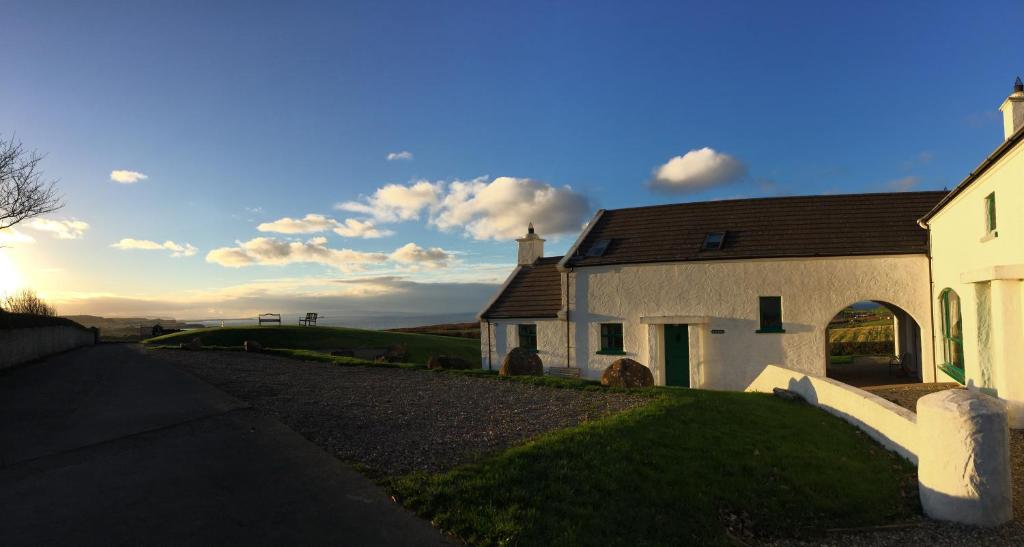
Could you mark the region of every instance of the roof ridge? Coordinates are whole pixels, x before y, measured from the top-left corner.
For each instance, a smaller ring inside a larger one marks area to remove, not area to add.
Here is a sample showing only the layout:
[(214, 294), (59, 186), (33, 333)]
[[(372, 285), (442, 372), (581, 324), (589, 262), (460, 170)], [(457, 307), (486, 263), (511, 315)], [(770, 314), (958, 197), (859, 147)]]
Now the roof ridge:
[(605, 210), (609, 212), (628, 211), (643, 209), (649, 209), (697, 205), (752, 202), (781, 201), (814, 198), (826, 199), (831, 198), (871, 197), (888, 196), (905, 196), (909, 195), (922, 196), (933, 194), (948, 194), (949, 190), (921, 190), (923, 191), (900, 192), (872, 192), (837, 194), (812, 194), (788, 196), (774, 196), (696, 201), (646, 205)]

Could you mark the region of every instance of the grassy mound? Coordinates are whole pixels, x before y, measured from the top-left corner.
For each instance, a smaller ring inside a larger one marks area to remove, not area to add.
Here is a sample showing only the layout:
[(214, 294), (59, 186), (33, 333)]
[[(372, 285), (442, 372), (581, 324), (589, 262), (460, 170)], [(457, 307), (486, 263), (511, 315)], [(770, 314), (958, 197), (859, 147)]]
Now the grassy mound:
[(383, 348), (400, 343), (408, 348), (411, 362), (424, 364), (430, 355), (441, 354), (456, 356), (475, 362), (480, 360), (479, 341), (443, 336), (345, 328), (325, 327), (282, 326), (263, 327), (247, 326), (200, 329), (185, 331), (148, 339), (144, 343), (156, 345), (175, 345), (199, 337), (205, 346), (241, 346), (245, 340), (256, 340), (266, 348), (317, 350), (325, 351), (363, 347)]
[(471, 544), (571, 544), (575, 545), (726, 544), (757, 538), (815, 534), (823, 529), (889, 523), (918, 514), (914, 467), (880, 447), (850, 425), (809, 405), (787, 402), (762, 394), (667, 390), (666, 394), (641, 409), (551, 434), (483, 460), (437, 474), (418, 473), (387, 481), (390, 488), (405, 505)]

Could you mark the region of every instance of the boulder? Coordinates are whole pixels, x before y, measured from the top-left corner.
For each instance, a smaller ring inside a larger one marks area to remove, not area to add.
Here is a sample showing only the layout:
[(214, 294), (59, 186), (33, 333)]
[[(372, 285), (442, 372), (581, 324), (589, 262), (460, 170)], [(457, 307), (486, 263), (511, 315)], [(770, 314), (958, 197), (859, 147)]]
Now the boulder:
[(181, 349), (189, 350), (193, 350), (193, 351), (202, 349), (202, 343), (200, 337), (196, 337), (191, 340), (185, 343), (179, 344)]
[(252, 340), (246, 340), (243, 345), (245, 352), (259, 352), (263, 350), (262, 345), (258, 341)]
[(649, 368), (631, 359), (623, 358), (615, 361), (609, 366), (604, 371), (601, 378), (601, 385), (611, 387), (637, 388), (653, 386), (654, 382), (653, 376)]
[(543, 363), (537, 354), (518, 347), (511, 350), (504, 358), (499, 374), (502, 376), (543, 376)]
[(438, 356), (431, 356), (426, 364), (429, 369), (440, 369), (467, 370), (477, 368), (474, 364), (467, 360), (459, 357), (451, 356), (442, 355)]
[(407, 347), (401, 344), (397, 344), (389, 347), (384, 354), (377, 359), (378, 362), (399, 363), (405, 363), (409, 361), (409, 353)]
[(773, 394), (778, 397), (784, 400), (791, 401), (803, 402), (804, 398), (797, 392), (782, 388), (777, 387), (773, 389)]

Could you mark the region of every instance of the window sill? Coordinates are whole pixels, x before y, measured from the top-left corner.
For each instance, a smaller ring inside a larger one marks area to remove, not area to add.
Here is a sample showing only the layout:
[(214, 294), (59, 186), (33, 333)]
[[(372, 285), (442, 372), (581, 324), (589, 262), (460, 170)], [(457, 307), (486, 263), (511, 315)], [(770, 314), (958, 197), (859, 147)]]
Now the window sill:
[(619, 350), (600, 350), (596, 352), (596, 354), (601, 355), (626, 355), (626, 352)]
[(764, 334), (769, 334), (786, 333), (785, 329), (779, 328), (777, 329), (759, 329), (755, 331), (755, 333)]
[(945, 363), (940, 365), (939, 369), (955, 380), (961, 384), (965, 384), (965, 371), (962, 369), (957, 367), (950, 363)]
[(990, 241), (997, 238), (998, 236), (998, 231), (993, 231), (988, 233), (978, 241), (982, 243)]

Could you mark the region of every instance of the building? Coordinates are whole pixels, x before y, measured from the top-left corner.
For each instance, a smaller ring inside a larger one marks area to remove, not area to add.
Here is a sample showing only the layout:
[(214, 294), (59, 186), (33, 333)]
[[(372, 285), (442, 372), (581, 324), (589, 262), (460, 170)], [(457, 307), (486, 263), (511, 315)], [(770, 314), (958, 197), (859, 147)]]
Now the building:
[(626, 356), (649, 366), (657, 384), (742, 390), (770, 363), (814, 375), (825, 375), (828, 324), (838, 312), (854, 302), (870, 300), (882, 303), (895, 314), (897, 353), (905, 355), (921, 381), (955, 381), (989, 390), (1010, 403), (1012, 427), (1024, 427), (1024, 365), (1016, 361), (1024, 352), (1024, 183), (1024, 87), (1019, 80), (1002, 106), (1006, 141), (952, 191), (788, 197), (691, 203), (598, 211), (564, 257), (543, 257), (543, 241), (531, 227), (519, 243), (518, 265), (481, 314), (483, 367), (497, 368), (511, 347), (534, 349), (547, 367), (568, 367), (594, 379), (617, 358)]
[(543, 241), (531, 230), (519, 243), (519, 265), (481, 315), (483, 364), (495, 369), (511, 347), (534, 348), (547, 366), (578, 368), (582, 376), (596, 378), (615, 360), (625, 355), (650, 367), (657, 384), (720, 389), (744, 389), (769, 363), (824, 376), (827, 348), (826, 331), (832, 318), (850, 304), (869, 299), (887, 304), (898, 320), (900, 352), (910, 355), (923, 381), (934, 380), (932, 344), (923, 342), (932, 330), (928, 285), (927, 233), (916, 221), (939, 202), (945, 191), (731, 200), (599, 211), (565, 257), (543, 257)]
[(1004, 142), (928, 213), (921, 220), (921, 225), (929, 230), (931, 242), (931, 296), (935, 329), (934, 350), (941, 378), (951, 378), (961, 383), (989, 390), (1008, 402), (1011, 428), (1024, 428), (1024, 262), (1024, 102), (1024, 85), (1018, 77), (1013, 93), (1000, 106), (1004, 121)]

